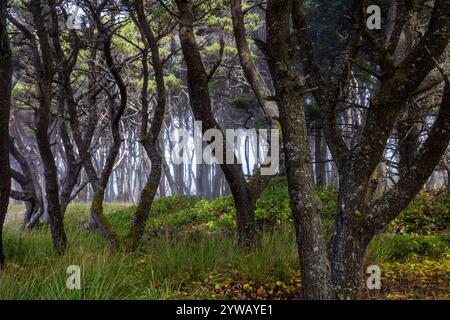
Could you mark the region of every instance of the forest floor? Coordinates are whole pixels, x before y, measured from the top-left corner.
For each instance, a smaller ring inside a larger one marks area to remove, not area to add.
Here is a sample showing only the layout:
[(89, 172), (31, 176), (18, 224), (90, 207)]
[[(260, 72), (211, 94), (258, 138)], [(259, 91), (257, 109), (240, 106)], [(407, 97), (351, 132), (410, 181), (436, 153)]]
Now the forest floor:
[[(142, 245), (137, 253), (112, 252), (98, 232), (81, 231), (81, 227), (88, 217), (89, 204), (73, 204), (69, 208), (65, 221), (69, 244), (66, 254), (61, 257), (54, 252), (48, 226), (34, 231), (21, 231), (20, 220), (8, 221), (5, 232), (5, 241), (7, 260), (5, 271), (0, 274), (0, 299), (248, 299), (301, 299), (300, 293), (301, 283), (296, 246), (292, 224), (287, 216), (272, 214), (286, 211), (287, 202), (279, 203), (280, 199), (272, 192), (269, 198), (263, 199), (256, 211), (260, 237), (258, 246), (252, 251), (244, 251), (237, 248), (234, 238), (234, 210), (230, 196), (208, 201), (184, 197), (173, 197), (157, 200), (153, 207)], [(450, 299), (450, 234), (445, 230), (424, 234), (387, 232), (376, 237), (368, 249), (366, 264), (378, 264), (381, 269), (381, 290), (362, 289), (362, 298), (367, 299)], [(105, 204), (105, 211), (116, 232), (125, 236), (135, 207), (125, 204)], [(81, 269), (81, 290), (66, 289), (66, 268), (71, 265), (78, 265)]]

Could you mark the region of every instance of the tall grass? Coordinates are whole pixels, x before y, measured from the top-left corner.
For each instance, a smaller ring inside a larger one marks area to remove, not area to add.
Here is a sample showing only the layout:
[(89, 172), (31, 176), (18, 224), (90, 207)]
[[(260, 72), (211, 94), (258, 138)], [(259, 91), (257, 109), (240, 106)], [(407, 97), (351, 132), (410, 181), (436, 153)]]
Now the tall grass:
[[(0, 272), (0, 299), (169, 299), (184, 296), (192, 298), (214, 296), (213, 292), (216, 285), (222, 288), (220, 283), (210, 283), (206, 280), (213, 278), (234, 278), (234, 288), (243, 291), (243, 282), (260, 285), (270, 283), (274, 286), (279, 286), (298, 277), (298, 256), (292, 222), (280, 218), (271, 232), (260, 232), (258, 246), (253, 250), (243, 250), (238, 247), (232, 234), (222, 231), (234, 229), (233, 220), (228, 221), (222, 217), (233, 218), (232, 203), (225, 198), (208, 202), (178, 197), (155, 201), (146, 232), (139, 251), (131, 254), (123, 251), (111, 251), (100, 233), (82, 231), (82, 226), (88, 218), (89, 204), (77, 203), (70, 205), (65, 218), (65, 224), (69, 245), (64, 256), (58, 256), (54, 251), (48, 226), (32, 231), (22, 231), (18, 220), (7, 223), (4, 236), (7, 260), (6, 269)], [(406, 262), (423, 258), (447, 261), (450, 256), (449, 248), (450, 237), (443, 235), (394, 234), (388, 233), (376, 237), (369, 246), (368, 257), (375, 264), (393, 261)], [(105, 204), (105, 211), (115, 231), (122, 236), (126, 234), (131, 223), (134, 207), (126, 204)], [(70, 290), (66, 288), (67, 275), (66, 270), (71, 264), (81, 267), (81, 290)], [(222, 220), (225, 227), (207, 227), (213, 222)], [(331, 226), (333, 218), (325, 215), (323, 220)], [(278, 210), (269, 203), (269, 210)], [(165, 229), (167, 223), (171, 228)], [(292, 290), (299, 290), (294, 286)]]
[[(20, 230), (19, 222), (9, 223), (5, 230), (5, 239), (7, 262), (5, 270), (0, 273), (0, 299), (165, 299), (176, 296), (187, 279), (202, 279), (212, 272), (223, 272), (232, 270), (250, 275), (255, 280), (263, 281), (269, 275), (286, 276), (287, 266), (295, 267), (298, 260), (296, 254), (295, 238), (290, 228), (273, 234), (264, 234), (257, 249), (251, 252), (238, 249), (233, 238), (216, 235), (173, 240), (165, 237), (145, 238), (139, 252), (131, 254), (120, 251), (114, 252), (110, 250), (101, 235), (97, 232), (81, 231), (81, 226), (87, 219), (88, 206), (80, 203), (70, 206), (66, 219), (66, 228), (69, 244), (66, 254), (58, 257), (53, 248), (48, 227), (28, 232)], [(66, 288), (66, 268), (71, 265), (81, 266), (81, 290), (70, 290)], [(129, 218), (113, 216), (125, 207), (109, 205), (105, 210), (114, 217), (115, 227), (120, 230), (126, 230)]]

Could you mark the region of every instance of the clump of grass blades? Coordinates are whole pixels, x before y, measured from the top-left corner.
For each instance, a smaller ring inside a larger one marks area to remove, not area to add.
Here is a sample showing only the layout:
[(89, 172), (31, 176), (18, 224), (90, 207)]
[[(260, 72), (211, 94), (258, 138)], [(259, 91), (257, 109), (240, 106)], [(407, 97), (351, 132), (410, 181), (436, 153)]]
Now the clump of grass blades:
[[(259, 246), (253, 251), (240, 250), (237, 246), (234, 238), (216, 234), (199, 237), (174, 240), (166, 237), (146, 238), (142, 244), (139, 251), (131, 254), (120, 251), (114, 252), (110, 250), (99, 232), (84, 232), (80, 227), (88, 215), (88, 206), (77, 204), (70, 207), (66, 217), (66, 227), (69, 243), (68, 249), (64, 256), (58, 256), (53, 249), (50, 233), (47, 227), (25, 232), (20, 230), (19, 222), (9, 223), (5, 230), (5, 250), (8, 258), (5, 270), (0, 273), (0, 299), (165, 299), (177, 296), (186, 279), (203, 279), (212, 272), (240, 272), (251, 275), (253, 279), (263, 281), (269, 274), (283, 276), (287, 266), (297, 266), (295, 239), (290, 226), (286, 226), (285, 230), (270, 234), (263, 234)], [(122, 207), (109, 206), (104, 210), (115, 219), (115, 228), (126, 230), (132, 210)], [(67, 277), (66, 270), (69, 265), (78, 265), (81, 269), (81, 290), (69, 290), (66, 286)], [(127, 218), (116, 216), (126, 211)]]

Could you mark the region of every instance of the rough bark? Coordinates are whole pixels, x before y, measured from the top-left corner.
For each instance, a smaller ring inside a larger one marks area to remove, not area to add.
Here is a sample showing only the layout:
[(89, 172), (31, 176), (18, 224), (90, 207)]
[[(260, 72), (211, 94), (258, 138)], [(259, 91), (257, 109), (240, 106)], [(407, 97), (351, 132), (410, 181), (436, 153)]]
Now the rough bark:
[(51, 149), (50, 139), (48, 131), (50, 123), (50, 115), (52, 100), (52, 85), (54, 73), (53, 56), (42, 10), (41, 0), (33, 0), (30, 4), (30, 9), (36, 29), (37, 36), (39, 40), (42, 62), (36, 66), (37, 75), (39, 80), (39, 106), (36, 110), (35, 114), (36, 132), (36, 140), (44, 168), (45, 187), (47, 203), (47, 210), (50, 221), (52, 237), (55, 248), (59, 254), (63, 254), (67, 245), (67, 240), (64, 228), (59, 199), (59, 190), (57, 174), (57, 169), (54, 156)]
[[(378, 188), (371, 189), (371, 178), (382, 160), (385, 147), (402, 108), (432, 69), (447, 45), (450, 34), (449, 1), (436, 0), (428, 28), (416, 47), (395, 67), (388, 50), (375, 39), (361, 25), (350, 49), (337, 85), (326, 83), (315, 60), (312, 44), (307, 34), (308, 27), (304, 14), (303, 1), (273, 0), (268, 3), (266, 23), (268, 37), (267, 46), (261, 49), (268, 52), (268, 60), (275, 87), (282, 125), (292, 210), (295, 216), (296, 211), (303, 213), (298, 217), (294, 216), (300, 240), (299, 245), (302, 273), (305, 283), (304, 292), (305, 298), (317, 297), (345, 299), (356, 298), (360, 287), (365, 250), (372, 237), (399, 213), (419, 190), (437, 163), (448, 143), (448, 122), (446, 118), (449, 90), (446, 86), (438, 117), (429, 136), (414, 161), (415, 165), (412, 174), (401, 177), (398, 185), (382, 195), (377, 193)], [(309, 150), (303, 127), (304, 114), (291, 106), (295, 102), (302, 104), (303, 84), (294, 70), (292, 59), (295, 50), (288, 45), (291, 39), (289, 28), (289, 13), (292, 12), (293, 25), (304, 51), (302, 63), (308, 85), (312, 91), (322, 111), (327, 141), (340, 175), (335, 235), (332, 241), (331, 277), (328, 273), (327, 254), (320, 236), (314, 235), (321, 232), (317, 196), (309, 185), (312, 180), (309, 167), (302, 167), (302, 163), (309, 163)], [(354, 61), (359, 51), (361, 33), (379, 55), (382, 72), (379, 87), (371, 101), (363, 128), (359, 131), (351, 149), (346, 145), (337, 123), (336, 104), (348, 95), (347, 89)], [(312, 282), (308, 280), (315, 275), (320, 280)], [(302, 254), (311, 261), (303, 262)], [(327, 274), (316, 274), (319, 269)], [(310, 257), (312, 252), (316, 252), (316, 256)], [(289, 145), (291, 139), (296, 142)], [(317, 246), (310, 246), (316, 241)]]
[(330, 298), (331, 291), (329, 275), (329, 264), (325, 242), (322, 233), (322, 225), (320, 215), (321, 203), (314, 190), (314, 183), (304, 107), (304, 98), (302, 93), (305, 89), (304, 80), (296, 75), (290, 41), (290, 31), (289, 24), (293, 1), (271, 0), (267, 6), (266, 26), (267, 30), (267, 51), (270, 71), (274, 82), (277, 100), (280, 112), (280, 120), (281, 124), (291, 206), (296, 230), (302, 279), (302, 290), (304, 299), (326, 299)]
[[(339, 170), (342, 177), (339, 190), (336, 229), (332, 247), (332, 279), (336, 298), (344, 299), (357, 297), (361, 278), (363, 257), (368, 244), (376, 232), (380, 230), (390, 221), (397, 216), (419, 190), (437, 164), (434, 158), (442, 156), (441, 143), (448, 144), (448, 138), (444, 137), (432, 148), (422, 147), (424, 153), (414, 159), (416, 171), (418, 167), (422, 171), (414, 174), (414, 179), (409, 178), (410, 174), (400, 177), (401, 184), (388, 191), (385, 195), (377, 200), (372, 207), (365, 201), (373, 172), (382, 160), (385, 147), (398, 117), (410, 96), (419, 86), (435, 65), (435, 58), (441, 56), (447, 46), (450, 32), (450, 1), (436, 0), (428, 28), (424, 36), (408, 56), (395, 68), (386, 70), (379, 88), (370, 104), (365, 124), (350, 155)], [(445, 113), (447, 100), (444, 98), (439, 112)], [(446, 133), (444, 120), (435, 124)], [(420, 158), (429, 159), (428, 163), (418, 164)], [(409, 184), (402, 184), (406, 180)]]
[[(120, 100), (116, 107), (116, 102), (117, 94), (109, 94), (108, 99), (109, 116), (112, 138), (112, 143), (107, 155), (104, 166), (99, 177), (96, 173), (91, 161), (85, 161), (84, 166), (89, 175), (94, 188), (94, 195), (91, 207), (91, 221), (94, 222), (112, 249), (118, 249), (120, 244), (119, 238), (112, 228), (104, 214), (103, 209), (103, 204), (106, 188), (110, 177), (122, 143), (122, 139), (120, 131), (120, 122), (126, 108), (128, 99), (126, 86), (123, 80), (119, 70), (113, 58), (111, 50), (112, 38), (112, 34), (101, 20), (101, 12), (104, 6), (102, 5), (97, 8), (89, 8), (94, 19), (99, 35), (99, 40), (101, 41), (105, 62), (109, 72), (112, 76), (119, 90)], [(78, 143), (82, 144), (87, 150), (87, 145), (84, 145), (83, 141), (79, 141)], [(92, 224), (88, 222), (88, 225)]]
[(7, 212), (11, 185), (11, 179), (9, 163), (9, 118), (11, 103), (12, 69), (12, 57), (7, 29), (7, 1), (1, 1), (0, 4), (0, 112), (2, 116), (0, 119), (0, 270), (3, 268), (5, 260), (3, 249), (3, 226)]

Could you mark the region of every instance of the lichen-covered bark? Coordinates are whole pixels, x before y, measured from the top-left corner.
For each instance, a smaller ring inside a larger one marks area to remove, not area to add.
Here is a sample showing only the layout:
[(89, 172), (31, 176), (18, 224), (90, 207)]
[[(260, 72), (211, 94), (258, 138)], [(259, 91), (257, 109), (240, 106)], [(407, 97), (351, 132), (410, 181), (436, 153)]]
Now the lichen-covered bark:
[[(422, 148), (423, 153), (410, 161), (414, 169), (402, 170), (400, 183), (383, 195), (380, 191), (379, 181), (373, 186), (373, 179), (383, 160), (383, 154), (389, 137), (397, 121), (407, 102), (433, 68), (437, 60), (442, 54), (448, 43), (450, 22), (450, 0), (436, 0), (427, 30), (416, 46), (401, 59), (398, 52), (399, 36), (409, 7), (399, 6), (390, 31), (385, 44), (378, 42), (365, 28), (360, 1), (356, 24), (360, 24), (354, 41), (348, 53), (348, 57), (337, 85), (326, 83), (319, 67), (315, 60), (312, 43), (308, 35), (308, 26), (304, 12), (303, 1), (295, 1), (292, 12), (293, 24), (303, 50), (302, 63), (304, 71), (308, 76), (307, 83), (322, 111), (327, 142), (339, 171), (339, 186), (335, 234), (332, 240), (331, 275), (334, 298), (349, 299), (357, 297), (360, 284), (363, 259), (366, 248), (375, 233), (396, 216), (420, 189), (422, 185), (437, 163), (435, 157), (442, 156), (442, 145), (448, 145), (446, 124), (441, 120), (434, 124), (441, 129), (433, 131), (435, 136), (442, 129), (440, 140), (432, 149), (431, 139)], [(335, 106), (346, 94), (349, 77), (363, 37), (372, 46), (378, 57), (381, 70), (380, 85), (371, 100), (363, 126), (354, 139), (355, 143), (350, 150), (345, 143), (337, 123)], [(446, 98), (442, 100), (441, 112), (445, 113)], [(427, 163), (418, 164), (419, 159), (427, 159)], [(400, 62), (395, 61), (393, 54)]]
[[(112, 40), (112, 34), (103, 23), (101, 19), (101, 13), (102, 7), (95, 9), (91, 7), (90, 9), (98, 30), (106, 65), (118, 88), (120, 97), (118, 105), (116, 107), (116, 95), (109, 96), (109, 116), (112, 138), (113, 141), (103, 167), (99, 178), (93, 169), (91, 161), (85, 160), (84, 166), (89, 175), (95, 191), (94, 197), (91, 206), (91, 221), (95, 222), (96, 226), (113, 249), (117, 249), (120, 245), (120, 241), (117, 234), (115, 233), (103, 212), (104, 191), (107, 186), (110, 177), (117, 157), (119, 153), (122, 140), (120, 130), (120, 122), (126, 108), (128, 98), (127, 89), (119, 70), (113, 58), (111, 50)], [(82, 144), (84, 148), (88, 147), (85, 141), (80, 141), (76, 144)], [(83, 140), (78, 137), (77, 140)]]
[[(335, 234), (332, 247), (332, 280), (336, 298), (343, 299), (357, 298), (358, 294), (362, 272), (362, 264), (365, 251), (370, 241), (377, 232), (383, 228), (399, 214), (420, 190), (439, 162), (448, 145), (450, 137), (450, 87), (446, 85), (439, 111), (439, 115), (432, 128), (426, 141), (412, 161), (414, 165), (404, 175), (400, 175), (400, 179), (396, 186), (391, 189), (385, 194), (370, 205), (359, 197), (361, 181), (356, 178), (350, 179), (345, 177), (339, 191), (338, 208)], [(349, 168), (346, 172), (352, 172)]]
[(103, 212), (104, 191), (103, 187), (99, 187), (93, 198), (91, 205), (91, 216), (100, 231), (112, 249), (118, 249), (120, 246), (118, 235), (112, 230), (112, 227)]
[(0, 118), (0, 270), (3, 267), (5, 260), (3, 249), (3, 226), (7, 212), (11, 183), (9, 161), (9, 118), (11, 102), (12, 61), (7, 28), (7, 1), (1, 1), (0, 4), (0, 112), (2, 116)]
[[(370, 104), (364, 127), (357, 138), (355, 146), (348, 157), (342, 161), (343, 164), (339, 170), (341, 176), (338, 200), (338, 208), (336, 222), (336, 230), (332, 246), (332, 280), (336, 298), (345, 299), (357, 297), (361, 276), (363, 258), (367, 245), (375, 234), (400, 213), (418, 192), (438, 162), (445, 149), (442, 145), (448, 145), (447, 125), (443, 118), (438, 118), (428, 139), (421, 149), (420, 154), (412, 160), (414, 169), (402, 169), (399, 183), (372, 204), (365, 199), (374, 199), (368, 193), (371, 177), (382, 159), (389, 136), (393, 130), (396, 122), (411, 94), (415, 92), (428, 74), (435, 66), (435, 57), (440, 57), (446, 48), (450, 34), (450, 1), (436, 0), (428, 28), (424, 36), (413, 50), (397, 67), (386, 70), (379, 87)], [(447, 102), (448, 88), (446, 88), (439, 113), (443, 115), (448, 112)]]
[(315, 192), (304, 107), (304, 80), (296, 74), (290, 43), (290, 31), (289, 24), (293, 1), (277, 0), (268, 1), (266, 21), (267, 35), (267, 47), (269, 66), (275, 87), (283, 135), (283, 143), (285, 150), (286, 166), (291, 207), (294, 219), (299, 251), (302, 280), (302, 290), (304, 299), (329, 299), (331, 292), (329, 275), (329, 264), (325, 242), (322, 233), (322, 225), (320, 215), (321, 202)]

